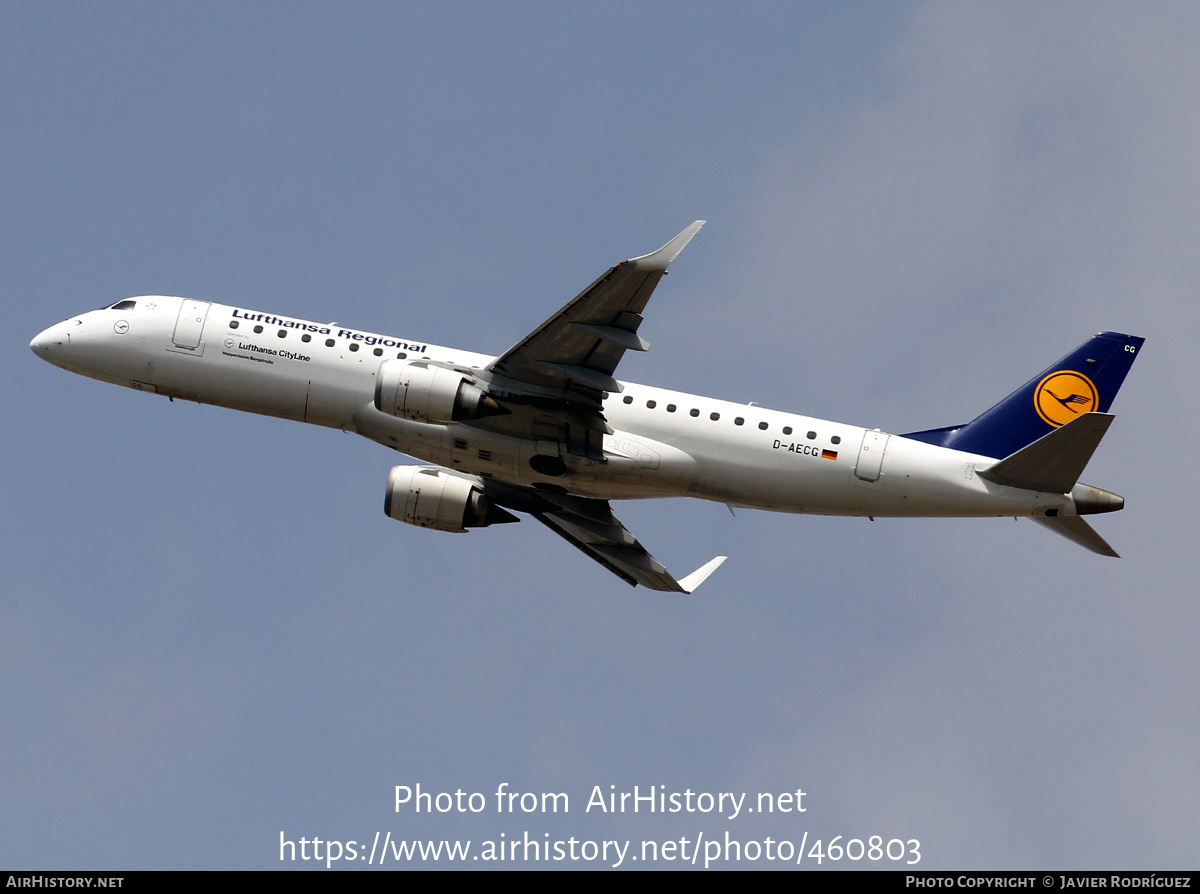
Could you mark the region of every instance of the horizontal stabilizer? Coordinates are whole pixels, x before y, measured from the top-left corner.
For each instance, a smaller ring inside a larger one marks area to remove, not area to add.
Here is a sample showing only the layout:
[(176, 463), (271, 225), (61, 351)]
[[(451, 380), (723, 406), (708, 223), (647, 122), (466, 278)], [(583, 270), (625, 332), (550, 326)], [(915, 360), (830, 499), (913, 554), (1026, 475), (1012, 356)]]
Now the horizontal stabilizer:
[(1100, 555), (1119, 558), (1119, 554), (1082, 518), (1075, 516), (1057, 516), (1055, 517), (1033, 517), (1033, 521), (1076, 543)]
[(986, 469), (976, 471), (980, 477), (998, 484), (1043, 492), (1066, 493), (1072, 490), (1114, 418), (1111, 414), (1088, 412), (1070, 421)]

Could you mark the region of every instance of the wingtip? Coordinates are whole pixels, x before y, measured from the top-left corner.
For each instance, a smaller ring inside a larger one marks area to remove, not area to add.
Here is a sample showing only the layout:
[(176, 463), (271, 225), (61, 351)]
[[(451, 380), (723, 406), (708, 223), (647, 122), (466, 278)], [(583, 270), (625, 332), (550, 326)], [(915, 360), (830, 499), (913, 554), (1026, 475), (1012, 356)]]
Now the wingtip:
[(625, 263), (644, 269), (665, 271), (700, 229), (706, 224), (706, 220), (696, 220), (675, 237), (655, 252), (646, 255), (631, 259)]
[(727, 558), (726, 556), (717, 556), (678, 582), (684, 591), (689, 594), (695, 591)]

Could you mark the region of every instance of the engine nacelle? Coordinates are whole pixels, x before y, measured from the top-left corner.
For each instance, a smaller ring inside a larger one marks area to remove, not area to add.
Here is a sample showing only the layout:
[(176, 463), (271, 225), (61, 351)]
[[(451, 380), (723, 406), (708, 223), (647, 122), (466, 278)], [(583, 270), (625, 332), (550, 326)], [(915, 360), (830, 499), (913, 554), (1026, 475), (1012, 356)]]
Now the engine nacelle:
[(518, 518), (495, 504), (473, 483), (437, 467), (397, 466), (390, 471), (385, 498), (385, 514), (394, 519), (418, 526), (444, 531), (460, 533), (471, 527), (485, 527), (492, 524), (518, 522)]
[(377, 374), (374, 401), (376, 408), (382, 412), (408, 420), (430, 423), (448, 423), (509, 412), (491, 398), (468, 376), (451, 369), (418, 362), (389, 360), (382, 363)]

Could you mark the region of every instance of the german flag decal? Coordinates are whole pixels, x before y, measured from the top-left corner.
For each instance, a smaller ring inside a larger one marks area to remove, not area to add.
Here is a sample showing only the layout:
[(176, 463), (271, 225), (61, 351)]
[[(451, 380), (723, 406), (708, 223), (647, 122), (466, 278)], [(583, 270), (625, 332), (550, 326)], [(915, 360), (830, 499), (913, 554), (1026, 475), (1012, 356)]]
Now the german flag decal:
[(838, 452), (833, 450), (823, 449), (821, 453), (821, 457), (825, 459), (836, 460), (838, 456)]

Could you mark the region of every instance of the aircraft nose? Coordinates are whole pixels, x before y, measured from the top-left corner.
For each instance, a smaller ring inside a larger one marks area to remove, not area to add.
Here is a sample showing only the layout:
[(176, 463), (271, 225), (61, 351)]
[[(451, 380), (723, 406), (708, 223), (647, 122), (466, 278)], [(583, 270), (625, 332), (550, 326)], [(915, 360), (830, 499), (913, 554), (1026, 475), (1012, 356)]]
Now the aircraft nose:
[(36, 354), (41, 354), (49, 349), (51, 329), (46, 329), (41, 332), (32, 339), (29, 346), (32, 351)]
[(56, 352), (61, 353), (61, 349), (69, 343), (69, 320), (55, 325), (42, 331), (31, 340), (30, 347), (34, 354), (53, 363), (52, 358)]

